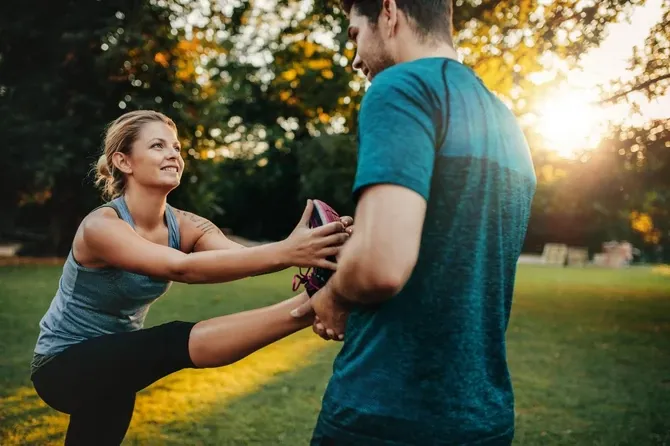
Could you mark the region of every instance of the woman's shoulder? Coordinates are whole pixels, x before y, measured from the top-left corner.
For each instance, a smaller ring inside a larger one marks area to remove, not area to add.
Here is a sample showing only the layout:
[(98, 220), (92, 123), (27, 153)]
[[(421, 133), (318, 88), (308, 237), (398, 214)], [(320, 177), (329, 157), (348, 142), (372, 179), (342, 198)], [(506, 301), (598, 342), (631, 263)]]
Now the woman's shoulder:
[(109, 234), (108, 230), (110, 226), (117, 228), (119, 224), (125, 221), (117, 208), (111, 206), (103, 205), (92, 210), (84, 217), (77, 231), (76, 239), (85, 239), (89, 236), (95, 235), (104, 236)]
[(112, 205), (108, 204), (97, 207), (92, 210), (86, 215), (82, 221), (82, 224), (86, 222), (97, 221), (102, 221), (120, 219), (122, 218), (118, 209)]
[(95, 268), (103, 266), (92, 253), (88, 246), (88, 241), (110, 236), (110, 225), (117, 224), (121, 218), (115, 209), (109, 206), (101, 206), (92, 210), (84, 217), (75, 234), (72, 246), (72, 254), (79, 265), (84, 267)]

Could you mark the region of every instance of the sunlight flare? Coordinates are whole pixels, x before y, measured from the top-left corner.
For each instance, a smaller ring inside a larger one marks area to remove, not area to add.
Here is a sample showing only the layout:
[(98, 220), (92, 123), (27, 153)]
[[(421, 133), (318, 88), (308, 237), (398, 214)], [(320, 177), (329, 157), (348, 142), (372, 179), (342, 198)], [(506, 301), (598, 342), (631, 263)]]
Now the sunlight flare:
[(582, 151), (595, 148), (604, 135), (607, 122), (604, 110), (600, 107), (590, 102), (588, 97), (578, 91), (565, 89), (558, 91), (545, 99), (537, 108), (535, 130), (542, 136), (546, 148), (564, 157), (572, 157)]

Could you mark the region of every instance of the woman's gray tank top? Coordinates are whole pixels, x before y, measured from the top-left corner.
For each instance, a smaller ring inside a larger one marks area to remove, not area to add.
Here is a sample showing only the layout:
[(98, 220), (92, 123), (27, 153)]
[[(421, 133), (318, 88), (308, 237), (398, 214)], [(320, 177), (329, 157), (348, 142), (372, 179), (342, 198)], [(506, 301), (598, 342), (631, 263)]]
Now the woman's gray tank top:
[[(40, 331), (34, 352), (33, 371), (47, 359), (72, 345), (102, 335), (132, 331), (141, 329), (150, 305), (169, 289), (171, 282), (113, 268), (88, 268), (78, 264), (71, 249), (64, 265), (57, 292), (48, 310), (39, 323)], [(180, 235), (178, 223), (173, 209), (167, 204), (165, 218), (169, 233), (169, 247), (180, 250)], [(119, 217), (135, 228), (134, 221), (122, 196), (102, 206), (115, 209)]]

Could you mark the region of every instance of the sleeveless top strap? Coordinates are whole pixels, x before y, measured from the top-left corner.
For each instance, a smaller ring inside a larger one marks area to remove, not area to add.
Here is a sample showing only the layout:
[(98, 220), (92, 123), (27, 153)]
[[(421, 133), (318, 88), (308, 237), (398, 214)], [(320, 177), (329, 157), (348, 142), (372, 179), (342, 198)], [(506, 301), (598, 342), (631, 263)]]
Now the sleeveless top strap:
[(181, 246), (181, 242), (179, 225), (174, 211), (172, 207), (168, 203), (166, 206), (165, 217), (168, 228), (169, 234), (169, 246), (175, 249), (180, 250)]
[[(181, 243), (179, 225), (174, 210), (168, 203), (165, 212), (165, 221), (168, 227), (169, 245), (171, 248), (179, 250), (181, 246)], [(123, 196), (121, 196), (103, 205), (105, 206), (114, 208), (120, 218), (130, 224), (133, 229), (135, 229), (135, 223)]]
[(135, 229), (135, 223), (123, 196), (120, 196), (115, 199), (109, 202), (108, 205), (116, 210), (120, 218), (130, 224), (133, 229)]
[(107, 202), (96, 207), (89, 212), (89, 214), (94, 212), (99, 209), (107, 207), (114, 209), (114, 210), (120, 218), (122, 218), (121, 213), (121, 212), (117, 203), (116, 202), (117, 199), (114, 199), (114, 200)]

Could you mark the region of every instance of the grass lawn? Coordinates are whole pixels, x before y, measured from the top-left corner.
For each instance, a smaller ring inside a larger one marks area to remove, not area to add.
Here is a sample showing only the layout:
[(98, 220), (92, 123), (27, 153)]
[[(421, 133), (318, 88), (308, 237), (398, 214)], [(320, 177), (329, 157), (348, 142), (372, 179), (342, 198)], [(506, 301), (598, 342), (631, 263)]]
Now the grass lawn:
[[(517, 429), (515, 445), (670, 445), (670, 274), (667, 269), (634, 268), (622, 271), (590, 269), (558, 269), (524, 266), (519, 269), (513, 314), (508, 333), (509, 360), (516, 391)], [(340, 344), (326, 343), (306, 330), (257, 353), (232, 366), (216, 370), (181, 371), (140, 392), (126, 444), (249, 445), (307, 445), (320, 405), (320, 400)], [(33, 392), (28, 374), (31, 354), (37, 334), (37, 323), (51, 300), (61, 268), (49, 266), (0, 266), (0, 445), (62, 444), (67, 417), (46, 407)], [(269, 304), (290, 295), (290, 272), (223, 285), (191, 286), (176, 284), (152, 309), (146, 323), (150, 326), (175, 319), (196, 320)]]

